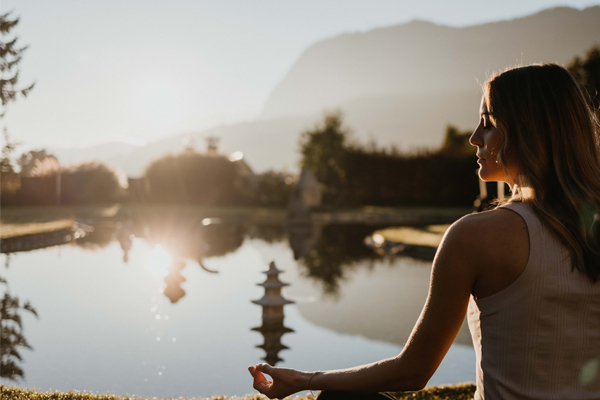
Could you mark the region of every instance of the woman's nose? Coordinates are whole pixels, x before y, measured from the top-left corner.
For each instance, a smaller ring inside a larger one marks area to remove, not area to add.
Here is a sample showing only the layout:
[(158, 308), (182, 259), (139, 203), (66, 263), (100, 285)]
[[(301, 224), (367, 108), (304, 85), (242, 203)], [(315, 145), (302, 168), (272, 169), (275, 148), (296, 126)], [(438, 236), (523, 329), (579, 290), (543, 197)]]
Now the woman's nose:
[(469, 142), (472, 146), (481, 147), (482, 145), (481, 137), (480, 132), (480, 127), (478, 126), (472, 134), (469, 139)]

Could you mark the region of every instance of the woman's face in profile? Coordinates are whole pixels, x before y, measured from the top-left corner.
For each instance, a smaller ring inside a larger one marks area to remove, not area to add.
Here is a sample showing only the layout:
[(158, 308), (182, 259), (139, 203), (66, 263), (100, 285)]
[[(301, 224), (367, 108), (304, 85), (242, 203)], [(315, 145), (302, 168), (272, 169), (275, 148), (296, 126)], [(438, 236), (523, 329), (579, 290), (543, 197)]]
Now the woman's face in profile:
[[(512, 185), (514, 182), (506, 173), (502, 165), (498, 159), (498, 153), (504, 141), (504, 136), (492, 121), (485, 98), (482, 98), (480, 109), (480, 114), (479, 123), (469, 140), (470, 144), (477, 147), (477, 153), (479, 168), (478, 174), (481, 179), (485, 181), (502, 181), (507, 182)], [(511, 167), (506, 169), (510, 171)]]

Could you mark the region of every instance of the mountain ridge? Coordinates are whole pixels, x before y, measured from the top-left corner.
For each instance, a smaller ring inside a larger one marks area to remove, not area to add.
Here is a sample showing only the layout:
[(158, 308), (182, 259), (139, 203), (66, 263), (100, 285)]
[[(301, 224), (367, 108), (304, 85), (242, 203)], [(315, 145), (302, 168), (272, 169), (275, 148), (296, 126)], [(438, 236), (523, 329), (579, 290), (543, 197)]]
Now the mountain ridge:
[[(592, 39), (600, 37), (600, 5), (580, 10), (564, 7), (543, 10), (530, 16), (458, 28), (418, 20), (394, 26), (340, 36), (319, 41), (308, 48), (285, 76), (274, 88), (265, 102), (261, 117), (301, 114), (333, 106), (345, 100), (366, 95), (385, 94), (397, 92), (404, 94), (427, 92), (468, 90), (477, 80), (484, 81), (486, 72), (500, 70), (509, 65), (546, 61), (566, 62), (576, 54), (581, 53), (600, 41)], [(476, 51), (480, 52), (482, 57), (477, 57)]]
[(321, 118), (324, 110), (340, 109), (345, 113), (345, 124), (353, 130), (357, 141), (375, 140), (381, 145), (395, 145), (403, 151), (440, 146), (446, 125), (451, 124), (463, 129), (471, 129), (476, 125), (481, 92), (480, 85), (490, 73), (520, 63), (526, 64), (543, 61), (550, 61), (565, 65), (576, 56), (582, 56), (594, 45), (600, 45), (600, 5), (580, 10), (568, 7), (558, 7), (542, 10), (529, 16), (462, 27), (455, 27), (419, 20), (363, 32), (346, 33), (316, 42), (305, 50), (283, 79), (273, 89), (260, 116), (254, 120), (171, 137), (109, 160), (130, 175), (139, 177), (150, 161), (166, 153), (183, 150), (182, 139), (192, 135), (199, 144), (207, 135), (221, 137), (220, 150), (225, 153), (242, 150), (248, 163), (257, 172), (274, 169), (298, 170), (298, 141), (301, 131), (312, 128)]

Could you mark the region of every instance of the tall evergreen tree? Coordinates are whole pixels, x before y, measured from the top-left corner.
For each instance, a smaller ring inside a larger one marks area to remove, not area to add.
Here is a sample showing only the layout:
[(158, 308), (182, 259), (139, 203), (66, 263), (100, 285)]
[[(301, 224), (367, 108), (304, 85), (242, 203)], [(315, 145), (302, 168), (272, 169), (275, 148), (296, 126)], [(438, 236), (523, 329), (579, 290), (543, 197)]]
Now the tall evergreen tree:
[[(18, 37), (11, 37), (11, 30), (19, 23), (19, 18), (11, 19), (10, 13), (0, 14), (0, 119), (4, 117), (8, 103), (13, 102), (20, 96), (27, 96), (29, 92), (33, 89), (35, 83), (20, 88), (18, 85), (19, 79), (19, 70), (18, 66), (22, 59), (23, 52), (27, 49), (27, 46), (21, 47), (17, 45)], [(14, 142), (10, 137), (5, 126), (3, 129), (4, 143), (0, 156), (0, 173), (1, 177), (0, 181), (1, 203), (8, 204), (12, 202), (20, 186), (20, 180), (18, 174), (14, 171), (12, 163), (12, 156), (18, 143)]]
[(0, 14), (0, 99), (2, 106), (0, 113), (0, 119), (5, 115), (7, 104), (16, 100), (19, 95), (26, 96), (34, 88), (35, 82), (28, 86), (20, 88), (18, 87), (19, 75), (19, 71), (18, 66), (22, 59), (23, 52), (27, 49), (27, 46), (19, 47), (17, 43), (18, 37), (9, 37), (12, 29), (18, 24), (19, 18), (10, 19), (10, 13)]

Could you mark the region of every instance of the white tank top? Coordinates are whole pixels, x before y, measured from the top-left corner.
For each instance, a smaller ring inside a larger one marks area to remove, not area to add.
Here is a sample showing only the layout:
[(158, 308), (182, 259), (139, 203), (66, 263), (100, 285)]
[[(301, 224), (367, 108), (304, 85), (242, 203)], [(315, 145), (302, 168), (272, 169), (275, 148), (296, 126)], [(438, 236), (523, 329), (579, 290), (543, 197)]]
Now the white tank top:
[(475, 399), (600, 399), (600, 281), (594, 285), (584, 273), (573, 269), (568, 251), (540, 221), (528, 206), (522, 203), (511, 203), (501, 206), (519, 214), (526, 223), (529, 235), (529, 259), (523, 272), (511, 285), (494, 295), (476, 300), (471, 296), (468, 311), (468, 321), (477, 358)]

